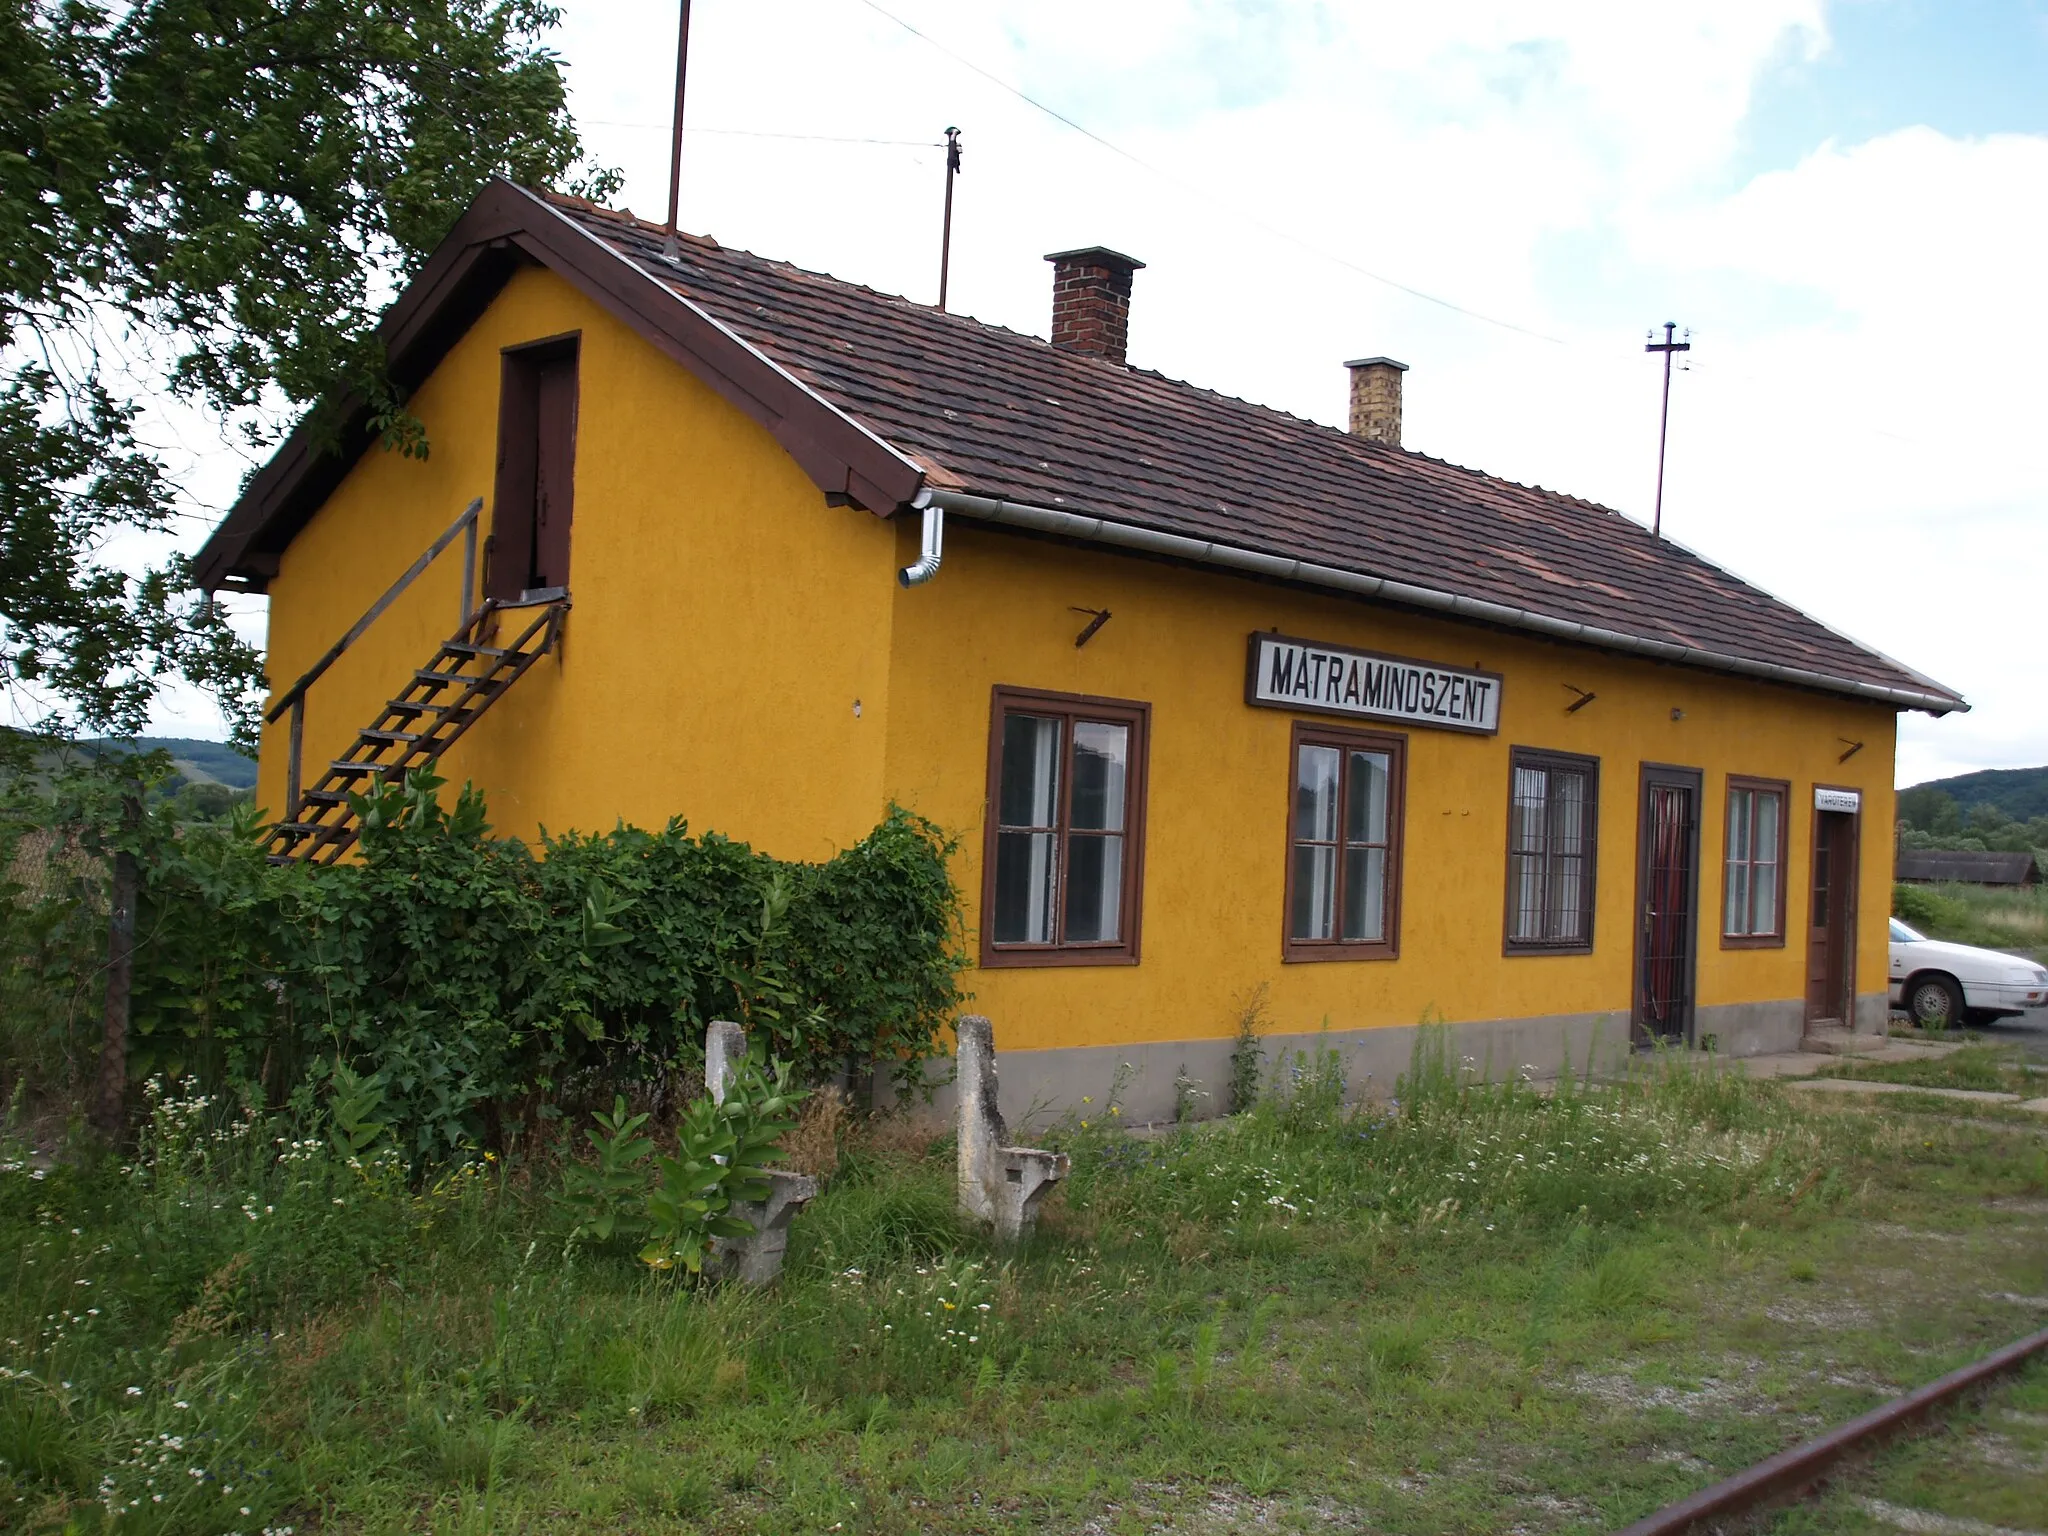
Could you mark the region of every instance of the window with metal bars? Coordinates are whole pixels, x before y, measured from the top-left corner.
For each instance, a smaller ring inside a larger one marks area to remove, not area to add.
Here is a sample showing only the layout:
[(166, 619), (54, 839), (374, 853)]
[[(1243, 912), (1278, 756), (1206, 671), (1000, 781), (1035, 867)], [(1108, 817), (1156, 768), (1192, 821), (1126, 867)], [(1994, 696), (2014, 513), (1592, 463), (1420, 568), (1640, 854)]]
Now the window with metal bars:
[(1598, 759), (1515, 747), (1511, 755), (1505, 944), (1509, 952), (1589, 952), (1592, 947), (1596, 864)]

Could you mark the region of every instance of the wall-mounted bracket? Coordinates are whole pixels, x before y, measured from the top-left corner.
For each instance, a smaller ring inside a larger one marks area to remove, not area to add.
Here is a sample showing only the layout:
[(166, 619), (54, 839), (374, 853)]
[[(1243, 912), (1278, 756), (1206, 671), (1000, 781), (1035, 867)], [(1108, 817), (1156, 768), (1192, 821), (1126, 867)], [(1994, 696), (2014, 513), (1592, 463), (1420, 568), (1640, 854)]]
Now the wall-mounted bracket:
[(1109, 609), (1094, 609), (1076, 606), (1069, 609), (1073, 612), (1090, 615), (1090, 621), (1076, 637), (1075, 645), (1077, 649), (1085, 646), (1095, 635), (1113, 616)]
[(1563, 687), (1577, 696), (1573, 702), (1566, 707), (1565, 713), (1570, 714), (1575, 713), (1595, 700), (1598, 696), (1595, 692), (1581, 689), (1571, 683), (1563, 683)]
[(1838, 736), (1837, 740), (1847, 745), (1847, 750), (1839, 756), (1838, 763), (1845, 763), (1864, 748), (1865, 743), (1861, 741), (1853, 741), (1849, 738)]

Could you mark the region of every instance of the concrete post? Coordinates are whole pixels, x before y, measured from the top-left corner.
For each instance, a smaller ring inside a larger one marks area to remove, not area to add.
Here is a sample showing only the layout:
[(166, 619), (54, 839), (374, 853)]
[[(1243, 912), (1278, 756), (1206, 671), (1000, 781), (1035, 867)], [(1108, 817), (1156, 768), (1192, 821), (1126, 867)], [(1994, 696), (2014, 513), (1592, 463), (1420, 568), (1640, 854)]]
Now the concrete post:
[[(785, 1256), (791, 1221), (819, 1193), (816, 1178), (781, 1170), (763, 1170), (769, 1189), (764, 1201), (733, 1203), (729, 1213), (750, 1223), (754, 1231), (742, 1238), (713, 1238), (709, 1268), (718, 1277), (753, 1286), (765, 1286), (777, 1280)], [(707, 1092), (715, 1104), (723, 1104), (748, 1055), (745, 1031), (733, 1021), (714, 1021), (708, 1026), (705, 1044)]]
[(737, 1022), (719, 1020), (710, 1022), (705, 1041), (705, 1079), (707, 1091), (714, 1103), (722, 1104), (729, 1089), (737, 1080), (741, 1067), (748, 1057), (745, 1032)]
[(1006, 1146), (1008, 1131), (999, 1109), (998, 1081), (991, 1020), (983, 1016), (966, 1016), (957, 1021), (956, 1087), (957, 1097), (957, 1183), (960, 1206), (972, 1217), (991, 1226), (1000, 1240), (1014, 1243), (1028, 1236), (1035, 1226), (1038, 1207), (1050, 1187), (1068, 1173), (1071, 1162), (1065, 1155), (1039, 1149)]

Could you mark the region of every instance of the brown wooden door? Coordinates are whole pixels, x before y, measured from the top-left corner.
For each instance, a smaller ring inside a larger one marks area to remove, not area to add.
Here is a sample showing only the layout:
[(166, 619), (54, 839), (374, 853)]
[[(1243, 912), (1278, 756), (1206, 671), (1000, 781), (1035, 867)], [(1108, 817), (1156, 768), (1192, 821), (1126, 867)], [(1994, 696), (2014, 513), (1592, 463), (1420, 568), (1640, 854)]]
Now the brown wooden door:
[(1634, 1034), (1637, 1044), (1689, 1042), (1692, 1034), (1697, 957), (1698, 830), (1701, 775), (1698, 770), (1644, 765), (1641, 778), (1635, 960)]
[(1851, 813), (1815, 810), (1809, 913), (1806, 1014), (1809, 1023), (1831, 1021), (1853, 1028), (1854, 926), (1857, 874), (1856, 843), (1857, 817)]
[(534, 544), (528, 589), (567, 589), (569, 570), (569, 539), (573, 500), (573, 464), (578, 395), (578, 361), (574, 352), (546, 359), (539, 368), (536, 383), (538, 428), (534, 498)]
[(574, 454), (578, 404), (578, 355), (575, 337), (505, 351), (503, 358), (496, 486), (485, 585), (486, 596), (501, 602), (515, 602), (531, 591), (567, 588), (573, 498)]

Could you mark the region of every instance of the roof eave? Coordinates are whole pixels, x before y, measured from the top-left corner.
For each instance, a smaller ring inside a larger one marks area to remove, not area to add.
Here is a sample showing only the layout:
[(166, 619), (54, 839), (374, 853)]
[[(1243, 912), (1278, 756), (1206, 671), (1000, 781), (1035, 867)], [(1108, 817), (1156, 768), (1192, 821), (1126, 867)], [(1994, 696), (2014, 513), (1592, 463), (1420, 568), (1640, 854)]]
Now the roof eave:
[(1938, 715), (1968, 711), (1968, 703), (1952, 693), (1883, 685), (1629, 634), (1449, 592), (1214, 541), (1197, 539), (1067, 510), (1040, 507), (974, 493), (933, 488), (931, 502), (953, 514), (1265, 577), (1357, 594), (1498, 627), (1719, 673), (1746, 676)]
[[(407, 389), (423, 381), (519, 263), (534, 262), (557, 273), (770, 432), (826, 496), (885, 515), (916, 498), (923, 485), (923, 467), (857, 422), (708, 313), (536, 194), (500, 178), (487, 184), (377, 326), (394, 380)], [(274, 571), (276, 558), (330, 488), (321, 482), (343, 470), (369, 446), (367, 401), (349, 395), (304, 419), (245, 488), (194, 559), (196, 585), (207, 591), (230, 585), (260, 591)]]

